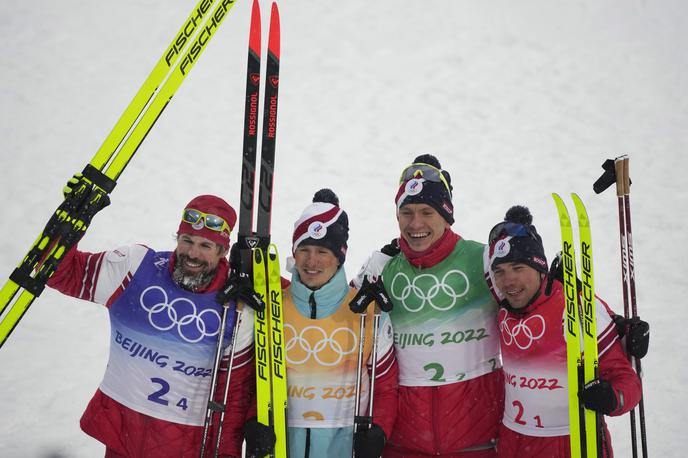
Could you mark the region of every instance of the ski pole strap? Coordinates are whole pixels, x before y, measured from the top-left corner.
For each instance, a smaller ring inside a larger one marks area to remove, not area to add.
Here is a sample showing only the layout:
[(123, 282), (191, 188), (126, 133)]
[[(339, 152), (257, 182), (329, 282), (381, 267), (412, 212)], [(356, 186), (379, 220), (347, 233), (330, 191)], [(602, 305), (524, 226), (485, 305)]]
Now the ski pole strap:
[(110, 178), (103, 173), (99, 170), (90, 164), (87, 164), (83, 171), (82, 170), (82, 175), (89, 180), (94, 184), (104, 190), (108, 194), (112, 192), (116, 185), (116, 181)]

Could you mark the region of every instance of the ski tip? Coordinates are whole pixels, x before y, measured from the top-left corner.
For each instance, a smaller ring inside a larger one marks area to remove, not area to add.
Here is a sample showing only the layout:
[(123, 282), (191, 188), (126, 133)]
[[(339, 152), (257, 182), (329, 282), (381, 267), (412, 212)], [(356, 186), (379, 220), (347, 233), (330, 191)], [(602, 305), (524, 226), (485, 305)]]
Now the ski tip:
[(580, 226), (589, 227), (589, 221), (586, 208), (581, 198), (575, 193), (571, 193), (571, 197), (574, 203)]
[(271, 10), (270, 26), (269, 35), (268, 50), (278, 61), (280, 58), (280, 24), (279, 11), (276, 2), (273, 2)]
[(249, 40), (249, 47), (256, 55), (260, 56), (261, 42), (261, 23), (260, 8), (258, 0), (254, 0), (253, 3), (251, 15), (250, 29)]

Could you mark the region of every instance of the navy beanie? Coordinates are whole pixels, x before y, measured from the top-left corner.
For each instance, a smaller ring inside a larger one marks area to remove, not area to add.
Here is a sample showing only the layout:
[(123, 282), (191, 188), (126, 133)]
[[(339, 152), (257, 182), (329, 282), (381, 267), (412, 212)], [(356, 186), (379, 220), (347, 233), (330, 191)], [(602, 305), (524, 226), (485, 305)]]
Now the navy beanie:
[(428, 154), (417, 156), (411, 165), (404, 170), (406, 170), (416, 165), (429, 165), (439, 170), (447, 185), (441, 180), (431, 180), (421, 175), (413, 176), (405, 180), (403, 176), (395, 199), (397, 211), (403, 206), (407, 204), (426, 204), (434, 208), (450, 225), (454, 223), (453, 211), (451, 178), (448, 172), (442, 169), (439, 161), (435, 156)]
[(489, 249), (490, 269), (502, 263), (513, 262), (526, 264), (538, 271), (544, 273), (548, 273), (548, 266), (541, 238), (532, 224), (532, 215), (527, 207), (517, 205), (510, 208), (507, 212), (503, 221), (494, 226), (490, 233), (489, 240)]

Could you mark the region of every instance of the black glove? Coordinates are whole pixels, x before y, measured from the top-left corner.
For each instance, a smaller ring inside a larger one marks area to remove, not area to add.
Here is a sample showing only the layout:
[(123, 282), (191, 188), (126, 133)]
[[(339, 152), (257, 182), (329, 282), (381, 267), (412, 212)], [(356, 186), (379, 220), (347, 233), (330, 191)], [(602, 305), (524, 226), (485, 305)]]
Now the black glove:
[(605, 414), (609, 414), (617, 408), (618, 402), (616, 395), (611, 385), (608, 381), (601, 379), (595, 379), (585, 384), (585, 385), (582, 391), (579, 392), (579, 398), (586, 408), (592, 410)]
[(270, 427), (258, 422), (256, 417), (252, 417), (245, 423), (243, 431), (246, 442), (246, 457), (263, 457), (272, 453), (273, 453), (276, 440), (274, 430)]
[(363, 313), (371, 302), (376, 301), (377, 303), (383, 311), (388, 312), (392, 310), (392, 304), (384, 287), (381, 277), (377, 277), (374, 282), (370, 282), (369, 277), (366, 275), (360, 289), (349, 304), (350, 310), (355, 313)]
[(551, 294), (552, 284), (555, 279), (563, 283), (563, 269), (561, 259), (562, 261), (562, 252), (558, 252), (553, 259), (548, 272), (547, 277), (547, 281), (544, 293), (547, 297)]
[(356, 458), (379, 458), (381, 455), (386, 442), (386, 437), (384, 432), (381, 427), (374, 423), (372, 423), (369, 428), (362, 426), (354, 433), (353, 442), (353, 449)]
[(258, 312), (263, 312), (265, 308), (265, 304), (260, 295), (254, 289), (253, 284), (248, 276), (243, 276), (239, 273), (232, 272), (221, 289), (216, 293), (216, 301), (220, 304), (225, 304), (231, 301), (241, 301), (254, 310)]
[(86, 184), (83, 179), (83, 175), (80, 173), (75, 173), (72, 178), (71, 177), (63, 188), (63, 195), (66, 199), (69, 197), (74, 195), (81, 190), (80, 188)]
[(398, 238), (394, 238), (391, 242), (386, 245), (382, 247), (380, 251), (384, 254), (389, 255), (387, 256), (393, 257), (397, 255), (400, 251), (399, 240)]
[(650, 331), (649, 324), (638, 317), (629, 318), (625, 318), (619, 315), (615, 315), (613, 319), (616, 325), (617, 331), (621, 338), (626, 337), (626, 349), (628, 354), (639, 359), (644, 357), (647, 353), (649, 345), (649, 335)]
[(252, 264), (249, 260), (249, 250), (241, 250), (239, 241), (231, 247), (230, 254), (230, 274), (221, 290), (219, 290), (216, 296), (216, 301), (220, 304), (225, 304), (230, 301), (241, 301), (256, 311), (261, 312), (265, 310), (265, 304), (260, 295), (256, 293), (253, 286), (252, 271)]
[[(564, 282), (564, 278), (562, 257), (562, 253), (560, 250), (555, 256), (550, 266), (547, 276), (547, 281), (544, 293), (548, 297), (551, 293), (552, 285), (554, 280), (556, 280), (563, 284)], [(577, 291), (582, 291), (582, 283), (580, 279), (576, 278)]]

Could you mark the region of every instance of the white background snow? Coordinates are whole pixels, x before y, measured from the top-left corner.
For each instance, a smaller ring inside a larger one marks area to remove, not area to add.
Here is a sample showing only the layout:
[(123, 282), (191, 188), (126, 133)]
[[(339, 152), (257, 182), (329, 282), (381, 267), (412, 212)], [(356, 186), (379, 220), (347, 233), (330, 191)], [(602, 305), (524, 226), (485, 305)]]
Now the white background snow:
[[(614, 189), (597, 196), (591, 190), (604, 159), (628, 153), (631, 159), (633, 226), (639, 309), (652, 326), (651, 353), (643, 360), (650, 456), (683, 457), (687, 369), (685, 331), (688, 284), (685, 277), (687, 192), (685, 185), (688, 120), (687, 3), (681, 0), (467, 1), (352, 0), (336, 2), (283, 0), (280, 5), (283, 38), (273, 222), (273, 233), (283, 262), (290, 250), (292, 224), (318, 188), (334, 188), (352, 221), (346, 269), (351, 276), (371, 251), (397, 235), (393, 200), (400, 170), (420, 152), (435, 153), (452, 176), (457, 233), (482, 242), (512, 203), (528, 204), (551, 257), (559, 246), (559, 228), (550, 192), (579, 193), (588, 206), (593, 230), (597, 291), (622, 312), (617, 210)], [(61, 199), (61, 186), (91, 158), (194, 5), (193, 0), (38, 1), (0, 3), (0, 171), (0, 277), (11, 272)], [(213, 192), (238, 203), (247, 38), (251, 1), (239, 0), (200, 60), (141, 147), (112, 194), (112, 205), (97, 216), (80, 247), (95, 251), (141, 242), (161, 250), (172, 248), (182, 206), (196, 194)], [(77, 421), (105, 371), (109, 330), (104, 308), (47, 291), (36, 301), (0, 353), (0, 457), (101, 457), (104, 447), (81, 432)], [(610, 420), (616, 456), (630, 456), (628, 417)], [(261, 2), (266, 34), (269, 3)]]

